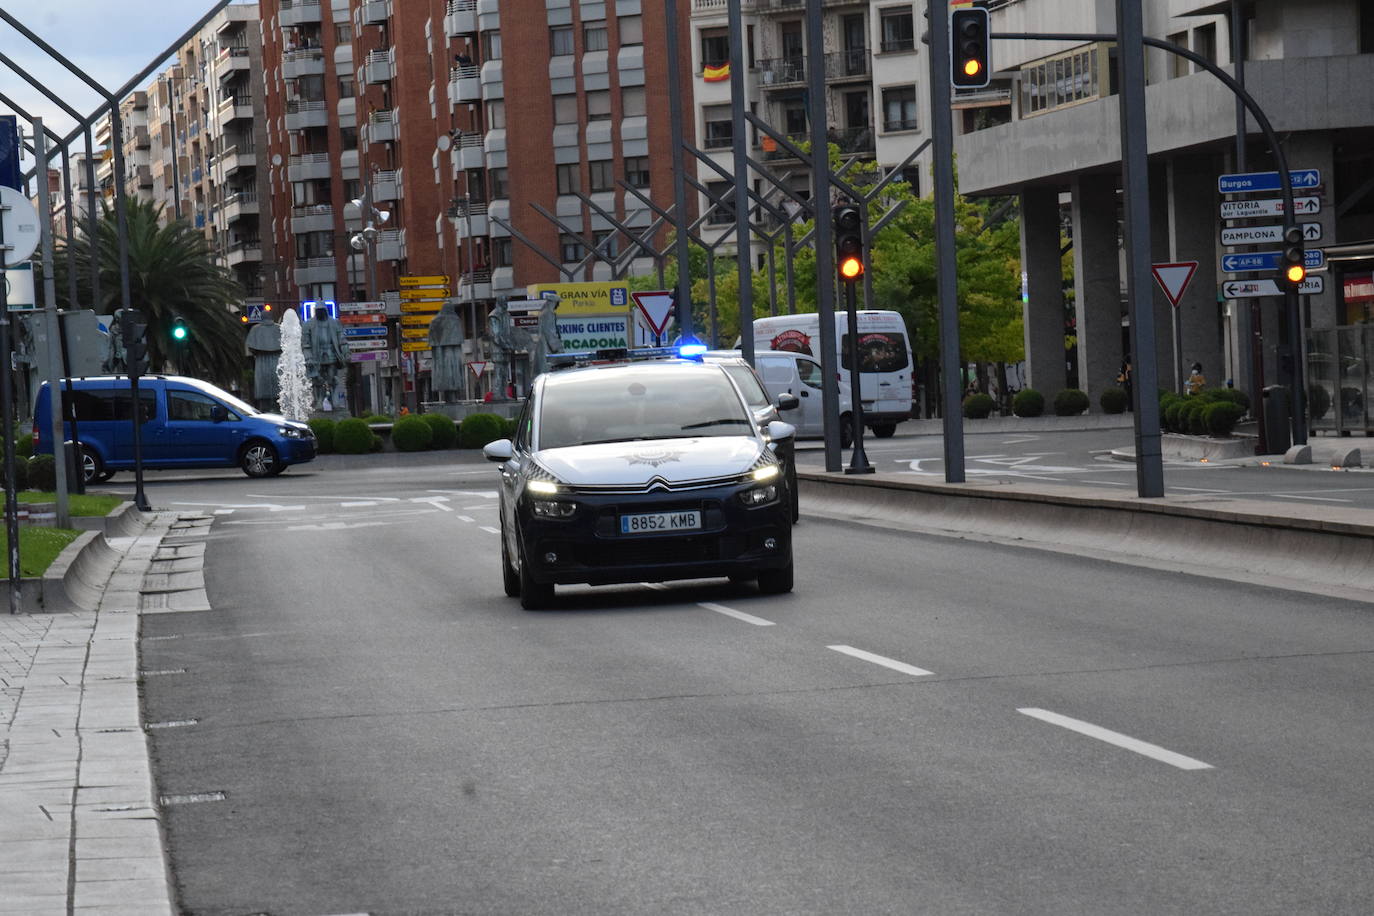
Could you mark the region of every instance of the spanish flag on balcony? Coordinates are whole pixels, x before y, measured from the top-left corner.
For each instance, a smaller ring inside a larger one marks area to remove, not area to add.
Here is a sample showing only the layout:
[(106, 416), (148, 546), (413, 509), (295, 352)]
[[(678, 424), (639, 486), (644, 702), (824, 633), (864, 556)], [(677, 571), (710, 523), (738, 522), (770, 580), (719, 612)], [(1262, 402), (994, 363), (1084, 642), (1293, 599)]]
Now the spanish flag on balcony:
[(707, 66), (703, 69), (702, 76), (705, 82), (717, 82), (729, 79), (730, 75), (730, 65), (728, 61), (717, 66)]

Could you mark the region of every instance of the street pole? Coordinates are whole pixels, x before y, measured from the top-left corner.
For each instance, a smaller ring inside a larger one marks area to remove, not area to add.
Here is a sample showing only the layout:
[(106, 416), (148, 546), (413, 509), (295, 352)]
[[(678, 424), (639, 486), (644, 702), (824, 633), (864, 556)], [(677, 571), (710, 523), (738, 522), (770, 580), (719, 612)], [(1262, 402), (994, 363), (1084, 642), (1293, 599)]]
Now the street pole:
[[(20, 573), (16, 488), (15, 483), (16, 451), (14, 437), (9, 433), (13, 428), (12, 378), (11, 363), (11, 315), (8, 305), (8, 281), (6, 275), (8, 258), (4, 232), (4, 214), (9, 208), (0, 202), (0, 303), (4, 308), (0, 315), (0, 379), (0, 420), (4, 427), (4, 462), (5, 524), (8, 562), (9, 606), (11, 615), (20, 613), (22, 580)], [(20, 155), (20, 139), (16, 120), (14, 126), (12, 147), (0, 151), (7, 158), (12, 157), (17, 166)], [(11, 138), (5, 137), (7, 145)]]
[(732, 140), (735, 193), (734, 201), (736, 232), (738, 287), (738, 318), (743, 358), (753, 366), (754, 360), (752, 264), (750, 216), (751, 209), (745, 112), (748, 105), (745, 84), (745, 70), (747, 63), (743, 49), (744, 31), (741, 6), (743, 0), (728, 0), (729, 21), (730, 71), (732, 110)]
[(850, 364), (852, 442), (851, 465), (845, 469), (845, 474), (873, 474), (876, 470), (867, 459), (863, 441), (864, 419), (860, 385), (861, 381), (856, 296), (856, 280), (846, 279), (844, 283), (845, 288), (849, 346), (847, 350)]
[[(1238, 317), (1248, 314), (1248, 328), (1244, 328), (1247, 334), (1238, 334), (1238, 358), (1244, 360), (1248, 353), (1250, 365), (1251, 410), (1257, 421), (1257, 454), (1268, 454), (1268, 447), (1263, 398), (1264, 376), (1262, 330), (1262, 307), (1259, 299), (1251, 299), (1247, 306), (1235, 299)], [(1235, 80), (1240, 87), (1245, 87), (1245, 60), (1246, 54), (1242, 0), (1232, 0), (1230, 16), (1231, 48)], [(1235, 152), (1237, 173), (1248, 173), (1248, 126), (1246, 106), (1243, 99), (1238, 96), (1235, 102), (1236, 136)]]
[[(68, 478), (67, 474), (70, 464), (65, 442), (62, 396), (62, 366), (59, 323), (53, 268), (53, 248), (47, 168), (47, 147), (41, 116), (32, 120), (35, 157), (38, 167), (37, 181), (41, 255), (44, 277), (44, 311), (45, 315), (50, 417), (54, 455), (56, 490), (56, 525), (60, 528), (70, 528)], [(10, 435), (11, 428), (7, 425), (5, 435)]]
[[(830, 181), (824, 65), (824, 24), (822, 0), (806, 0), (806, 71), (809, 99), (808, 115), (810, 123), (812, 182), (812, 208), (815, 216), (814, 241), (822, 373), (822, 400), (824, 416), (828, 418), (840, 416), (836, 358), (836, 336), (834, 302), (835, 282)], [(826, 472), (839, 472), (842, 467), (840, 432), (836, 424), (826, 423), (823, 431)]]
[(680, 336), (684, 339), (695, 335), (692, 311), (689, 242), (687, 229), (689, 222), (687, 205), (681, 77), (679, 70), (679, 32), (677, 0), (665, 0), (665, 44), (671, 141), (671, 158), (674, 200), (673, 211), (678, 272), (675, 302)]

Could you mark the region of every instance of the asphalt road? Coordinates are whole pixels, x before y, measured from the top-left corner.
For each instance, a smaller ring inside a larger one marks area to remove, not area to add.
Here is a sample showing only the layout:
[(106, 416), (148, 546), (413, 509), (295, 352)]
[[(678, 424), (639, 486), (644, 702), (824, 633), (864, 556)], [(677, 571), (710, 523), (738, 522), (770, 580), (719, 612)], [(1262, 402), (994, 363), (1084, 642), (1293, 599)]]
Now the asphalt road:
[(144, 616), (140, 660), (158, 791), (165, 796), (170, 859), (186, 913), (591, 913), (1366, 913), (1374, 888), (1370, 834), (1374, 620), (1368, 606), (1003, 547), (806, 519), (797, 530), (797, 591), (773, 598), (723, 583), (560, 589), (561, 609), (528, 614), (500, 592), (493, 469), (468, 457), (395, 456), (381, 466), (330, 457), (266, 482), (225, 474), (167, 476), (149, 485), (154, 505), (215, 513), (205, 566), (212, 612)]
[[(1134, 448), (1131, 429), (1029, 433), (974, 433), (965, 435), (965, 477), (970, 481), (980, 478), (1117, 488), (1129, 493), (1137, 490), (1135, 462), (1112, 457), (1112, 451)], [(1215, 495), (1282, 502), (1374, 509), (1374, 469), (1333, 470), (1325, 465), (1285, 466), (1278, 462), (1262, 467), (1256, 459), (1201, 462), (1195, 459), (1164, 459), (1165, 495)], [(865, 436), (864, 450), (870, 464), (881, 470), (937, 481), (945, 480), (944, 448), (942, 436), (907, 432), (900, 431), (889, 440)], [(820, 471), (825, 469), (823, 444), (815, 440), (799, 443), (798, 467)], [(1339, 439), (1347, 448), (1365, 445), (1365, 439)], [(1367, 463), (1374, 464), (1374, 443), (1363, 448)], [(850, 466), (851, 452), (843, 452), (843, 467)]]

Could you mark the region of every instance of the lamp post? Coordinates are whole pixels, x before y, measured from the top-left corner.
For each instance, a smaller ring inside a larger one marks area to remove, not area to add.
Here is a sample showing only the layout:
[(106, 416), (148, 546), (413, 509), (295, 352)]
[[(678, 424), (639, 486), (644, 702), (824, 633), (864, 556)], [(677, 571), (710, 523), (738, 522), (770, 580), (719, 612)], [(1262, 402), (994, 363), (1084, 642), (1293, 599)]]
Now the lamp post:
[[(389, 211), (379, 210), (372, 204), (372, 186), (370, 181), (364, 182), (362, 197), (351, 200), (344, 208), (344, 226), (352, 232), (348, 242), (353, 250), (363, 253), (366, 261), (367, 281), (366, 292), (370, 301), (377, 301), (376, 259), (376, 244), (380, 226), (387, 222), (391, 215)], [(350, 405), (355, 415), (357, 411), (357, 395), (353, 367), (351, 363), (348, 372)], [(394, 397), (395, 403), (400, 404), (400, 392)], [(398, 357), (397, 364), (398, 372), (400, 367)]]

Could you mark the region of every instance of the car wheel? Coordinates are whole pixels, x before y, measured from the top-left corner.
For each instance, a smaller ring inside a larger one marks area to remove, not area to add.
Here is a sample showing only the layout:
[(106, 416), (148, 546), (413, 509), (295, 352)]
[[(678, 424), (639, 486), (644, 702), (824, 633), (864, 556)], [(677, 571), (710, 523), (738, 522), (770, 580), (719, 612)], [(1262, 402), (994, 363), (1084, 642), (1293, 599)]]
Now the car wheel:
[(872, 431), (877, 438), (890, 438), (895, 434), (896, 428), (896, 424), (876, 424), (871, 427)]
[(110, 480), (115, 475), (116, 471), (108, 469), (105, 469), (94, 479), (98, 482), (102, 482)]
[(851, 447), (853, 443), (853, 420), (851, 415), (847, 413), (840, 416), (840, 443), (841, 447), (846, 449)]
[(779, 569), (761, 570), (758, 575), (758, 584), (760, 592), (764, 594), (780, 594), (792, 591), (794, 583), (794, 565), (790, 558), (787, 565)]
[(555, 587), (551, 584), (539, 583), (534, 580), (530, 574), (530, 566), (526, 561), (522, 544), (519, 555), (521, 559), (518, 579), (520, 603), (524, 610), (538, 610), (547, 607), (552, 601)]
[(278, 454), (274, 446), (267, 442), (261, 440), (248, 443), (241, 456), (240, 467), (247, 476), (255, 478), (269, 477), (278, 472), (279, 464)]
[(521, 593), (521, 580), (517, 572), (512, 568), (504, 528), (501, 533), (501, 556), (504, 592), (509, 597), (519, 597)]
[(114, 472), (107, 472), (99, 455), (83, 445), (80, 450), (80, 456), (82, 467), (83, 481), (88, 484), (107, 479)]

